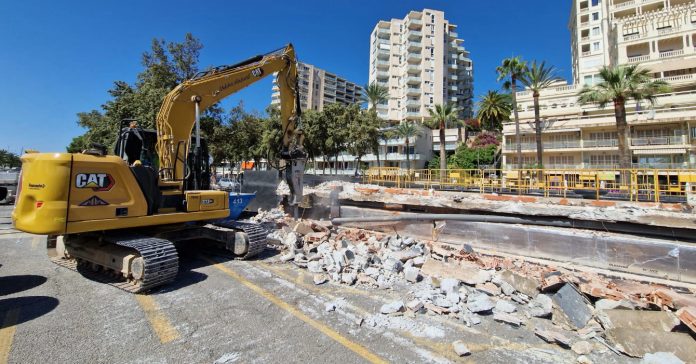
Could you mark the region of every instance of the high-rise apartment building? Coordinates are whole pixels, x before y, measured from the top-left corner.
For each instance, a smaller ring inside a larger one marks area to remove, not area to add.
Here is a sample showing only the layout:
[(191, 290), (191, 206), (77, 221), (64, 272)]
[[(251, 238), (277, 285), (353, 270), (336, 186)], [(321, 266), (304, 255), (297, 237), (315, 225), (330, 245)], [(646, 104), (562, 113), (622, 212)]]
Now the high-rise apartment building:
[[(582, 106), (578, 104), (576, 95), (583, 86), (599, 83), (599, 69), (603, 66), (637, 64), (650, 70), (654, 78), (666, 80), (672, 86), (672, 91), (658, 96), (656, 105), (652, 106), (648, 103), (631, 101), (627, 106), (627, 120), (629, 124), (629, 143), (635, 168), (696, 168), (696, 0), (572, 0), (570, 23), (573, 84), (560, 83), (542, 91), (540, 101), (543, 124), (544, 168), (616, 168), (618, 164), (618, 144), (613, 107), (600, 109), (592, 105)], [(521, 91), (517, 95), (520, 112), (523, 165), (536, 164), (533, 103), (531, 91)], [(515, 128), (514, 123), (506, 123), (504, 127), (504, 163), (508, 169), (517, 167)]]
[[(410, 11), (405, 18), (378, 22), (370, 36), (370, 53), (369, 82), (386, 87), (389, 91), (389, 100), (377, 106), (378, 115), (392, 124), (408, 121), (421, 123), (429, 118), (428, 109), (432, 109), (437, 104), (455, 104), (460, 111), (460, 118), (467, 119), (472, 117), (473, 81), (473, 64), (468, 51), (464, 48), (462, 39), (458, 38), (457, 26), (445, 19), (444, 12), (430, 9), (419, 11)], [(387, 145), (387, 154), (402, 157), (387, 161), (387, 165), (405, 167), (405, 145)], [(429, 139), (427, 143), (422, 143), (424, 151), (414, 150), (413, 167), (422, 167), (432, 153), (433, 144)], [(448, 150), (454, 150), (456, 146), (456, 139), (448, 138), (446, 146)]]
[(378, 106), (378, 113), (384, 119), (397, 123), (405, 120), (422, 121), (429, 117), (428, 109), (437, 104), (453, 103), (459, 107), (463, 118), (471, 117), (473, 89), (473, 65), (469, 53), (463, 46), (463, 40), (458, 38), (457, 26), (446, 20), (442, 11), (426, 9), (422, 11), (412, 11), (404, 18), (378, 22), (371, 35), (369, 81), (389, 88), (389, 101)]
[[(301, 106), (302, 110), (314, 110), (321, 111), (325, 105), (332, 103), (339, 103), (347, 105), (361, 102), (361, 96), (363, 92), (362, 87), (341, 77), (309, 64), (298, 62), (298, 72), (300, 91)], [(280, 95), (276, 80), (277, 74), (275, 74), (273, 82), (273, 91), (271, 105), (277, 105), (280, 103)]]

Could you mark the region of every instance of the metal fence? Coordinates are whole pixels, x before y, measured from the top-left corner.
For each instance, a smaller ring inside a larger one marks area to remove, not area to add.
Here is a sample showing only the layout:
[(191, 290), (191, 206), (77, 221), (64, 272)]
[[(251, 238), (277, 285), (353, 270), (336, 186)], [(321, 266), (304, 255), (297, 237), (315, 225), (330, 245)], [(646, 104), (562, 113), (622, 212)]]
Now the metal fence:
[(467, 192), (530, 195), (549, 197), (582, 198), (600, 200), (614, 200), (677, 203), (686, 202), (689, 194), (696, 196), (696, 170), (684, 169), (523, 169), (502, 170), (498, 169), (451, 169), (447, 170), (429, 169), (415, 169), (409, 170), (398, 168), (389, 167), (385, 168), (369, 168), (363, 176), (364, 183), (399, 187), (463, 191)]

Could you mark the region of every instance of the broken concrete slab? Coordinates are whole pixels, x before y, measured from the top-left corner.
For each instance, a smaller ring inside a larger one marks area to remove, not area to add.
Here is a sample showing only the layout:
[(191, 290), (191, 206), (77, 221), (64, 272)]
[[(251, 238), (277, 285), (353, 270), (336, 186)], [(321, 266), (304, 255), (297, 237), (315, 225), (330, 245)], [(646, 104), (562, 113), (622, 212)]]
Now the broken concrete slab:
[(671, 290), (665, 289), (658, 289), (648, 295), (648, 300), (659, 307), (664, 307), (674, 309), (679, 309), (683, 307), (691, 306), (696, 307), (696, 296), (690, 295), (686, 295), (675, 292)]
[(665, 332), (658, 329), (648, 332), (631, 328), (615, 328), (606, 331), (607, 339), (622, 352), (633, 357), (642, 357), (648, 353), (663, 352), (672, 352), (681, 360), (688, 363), (696, 363), (696, 341), (689, 335), (684, 333), (670, 332)]
[(529, 309), (530, 316), (545, 318), (543, 317), (548, 317), (552, 314), (553, 304), (552, 299), (548, 295), (542, 294), (538, 294), (534, 299), (530, 301), (528, 305)]
[(633, 310), (635, 307), (630, 301), (626, 300), (621, 300), (621, 301), (609, 299), (601, 299), (595, 302), (595, 309), (598, 310), (624, 309), (629, 310)]
[(467, 307), (471, 312), (478, 313), (482, 313), (491, 311), (495, 306), (495, 304), (490, 298), (487, 294), (479, 293), (469, 295), (467, 302)]
[(464, 342), (460, 340), (458, 340), (452, 343), (453, 349), (457, 355), (461, 357), (462, 356), (470, 355), (471, 353), (470, 351)]
[(666, 332), (672, 331), (674, 327), (679, 324), (679, 320), (675, 315), (670, 312), (664, 311), (642, 311), (616, 309), (612, 310), (602, 310), (606, 320), (602, 320), (603, 325), (605, 325), (605, 329), (622, 328), (628, 329), (629, 328), (639, 331), (650, 332), (658, 330)]
[(591, 353), (593, 349), (593, 345), (587, 341), (579, 341), (573, 344), (572, 343), (571, 349), (572, 351), (579, 355), (584, 355), (589, 354)]
[(494, 309), (493, 319), (496, 321), (507, 323), (518, 327), (525, 323), (523, 319), (522, 319), (518, 316), (514, 314), (510, 314), (502, 312), (496, 312)]
[(450, 311), (449, 309), (430, 303), (424, 303), (424, 308), (439, 315), (441, 315), (449, 313)]
[(592, 317), (592, 310), (589, 301), (576, 289), (574, 285), (567, 283), (551, 298), (554, 304), (552, 318), (553, 322), (562, 326), (566, 326), (576, 330), (585, 327), (588, 322)]
[(414, 312), (418, 312), (419, 311), (424, 307), (423, 302), (417, 299), (409, 301), (406, 305), (406, 307), (410, 310)]
[(383, 314), (390, 314), (403, 311), (404, 307), (404, 305), (403, 301), (395, 301), (390, 303), (382, 305), (380, 311)]
[(440, 279), (449, 278), (455, 278), (466, 283), (470, 278), (478, 274), (480, 268), (470, 265), (462, 265), (454, 263), (447, 263), (433, 259), (427, 259), (421, 268), (421, 272), (424, 276), (440, 278)]
[(320, 273), (324, 272), (324, 270), (321, 263), (318, 261), (309, 261), (307, 264), (307, 270), (311, 273)]
[(538, 294), (538, 288), (539, 284), (536, 280), (522, 276), (509, 270), (501, 272), (501, 278), (512, 286), (516, 290), (527, 295), (528, 296), (533, 297)]
[(688, 327), (696, 334), (696, 307), (683, 307), (677, 311), (676, 315), (681, 321), (683, 323)]
[(501, 289), (497, 286), (491, 282), (487, 282), (482, 284), (477, 284), (475, 287), (478, 291), (482, 292), (491, 296), (497, 296), (501, 294)]
[(684, 362), (671, 352), (658, 352), (656, 353), (647, 353), (643, 358), (640, 364), (684, 364)]
[(459, 279), (451, 278), (445, 278), (440, 281), (440, 290), (444, 293), (446, 294), (450, 292), (455, 292), (458, 290), (461, 283)]
[(313, 277), (313, 281), (315, 285), (320, 285), (325, 283), (328, 281), (328, 277), (324, 274), (315, 274)]
[(545, 341), (549, 343), (556, 343), (562, 346), (566, 347), (570, 347), (570, 339), (562, 333), (555, 331), (546, 329), (539, 327), (535, 327), (534, 333)]
[(495, 311), (493, 312), (511, 313), (515, 312), (518, 308), (513, 304), (508, 301), (502, 299), (497, 301), (495, 306), (493, 310)]
[(404, 269), (404, 275), (405, 279), (409, 282), (414, 283), (418, 282), (418, 280), (420, 276), (420, 269), (416, 267), (409, 267)]

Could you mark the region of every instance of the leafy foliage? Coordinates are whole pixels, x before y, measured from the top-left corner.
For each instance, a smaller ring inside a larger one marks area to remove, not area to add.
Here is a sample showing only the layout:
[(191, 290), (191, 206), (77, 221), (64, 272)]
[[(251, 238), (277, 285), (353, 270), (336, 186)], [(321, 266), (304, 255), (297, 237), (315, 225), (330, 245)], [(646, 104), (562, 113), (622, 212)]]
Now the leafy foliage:
[(450, 168), (461, 169), (476, 169), (481, 166), (494, 164), (497, 151), (497, 145), (490, 145), (482, 147), (468, 148), (466, 145), (462, 144), (457, 149), (453, 155), (448, 160), (448, 165)]
[(512, 112), (512, 102), (509, 94), (502, 94), (497, 91), (488, 91), (478, 103), (478, 114), (477, 116), (481, 123), (481, 127), (486, 130), (502, 131), (502, 122), (510, 119), (510, 116)]
[(472, 147), (485, 147), (491, 145), (497, 146), (501, 144), (500, 135), (490, 132), (486, 131), (476, 136), (472, 143)]
[(21, 163), (19, 156), (16, 154), (8, 151), (4, 149), (0, 149), (0, 167), (9, 168), (20, 167)]

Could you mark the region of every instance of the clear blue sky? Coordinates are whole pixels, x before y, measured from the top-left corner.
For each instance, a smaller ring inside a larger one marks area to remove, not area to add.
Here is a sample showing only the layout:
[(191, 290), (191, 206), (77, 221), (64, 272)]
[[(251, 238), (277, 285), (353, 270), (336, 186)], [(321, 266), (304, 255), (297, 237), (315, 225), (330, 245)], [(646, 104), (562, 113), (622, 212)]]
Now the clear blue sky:
[[(475, 63), (475, 93), (477, 97), (490, 89), (499, 89), (494, 70), (503, 58), (518, 54), (527, 59), (545, 60), (559, 68), (561, 77), (571, 78), (569, 32), (567, 28), (570, 0), (426, 1), (405, 0), (297, 1), (141, 1), (130, 0), (108, 1), (72, 1), (0, 0), (0, 74), (0, 147), (19, 153), (22, 147), (50, 151), (64, 151), (71, 138), (84, 132), (76, 124), (76, 113), (97, 109), (108, 99), (107, 91), (116, 79), (131, 82), (142, 68), (140, 62), (142, 52), (149, 49), (152, 37), (181, 42), (186, 32), (191, 32), (202, 41), (201, 66), (228, 64), (278, 48), (288, 42), (294, 43), (300, 60), (328, 70), (360, 84), (366, 84), (368, 74), (370, 32), (378, 20), (404, 17), (409, 11), (430, 8), (444, 11), (447, 19), (458, 26), (458, 32)], [(271, 81), (266, 79), (230, 98), (226, 106), (243, 100), (248, 109), (263, 110), (270, 101)]]

